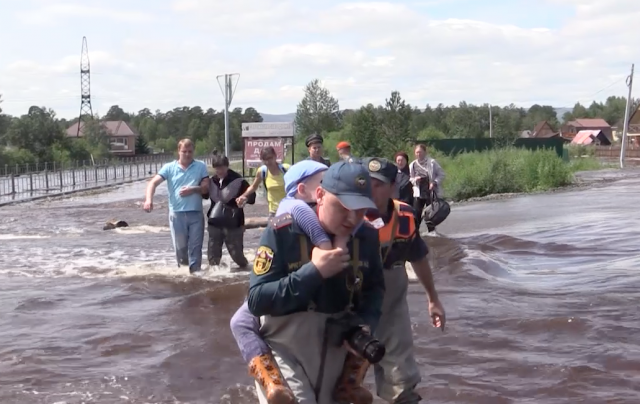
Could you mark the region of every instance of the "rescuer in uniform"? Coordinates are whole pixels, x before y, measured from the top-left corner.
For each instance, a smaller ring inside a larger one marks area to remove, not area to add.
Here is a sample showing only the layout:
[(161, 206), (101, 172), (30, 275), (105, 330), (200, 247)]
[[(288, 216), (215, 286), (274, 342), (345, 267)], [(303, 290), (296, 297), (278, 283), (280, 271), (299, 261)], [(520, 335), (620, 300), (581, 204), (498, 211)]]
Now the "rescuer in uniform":
[(338, 155), (340, 159), (345, 161), (349, 161), (350, 158), (352, 158), (351, 147), (350, 143), (346, 141), (341, 141), (336, 145), (336, 149), (338, 153)]
[(307, 148), (310, 156), (306, 158), (312, 160), (325, 164), (329, 167), (331, 167), (331, 161), (323, 156), (323, 145), (324, 141), (322, 136), (318, 134), (310, 134), (305, 140), (305, 144)]
[[(299, 403), (335, 404), (334, 389), (341, 375), (348, 351), (356, 351), (338, 336), (344, 335), (342, 327), (346, 318), (367, 336), (375, 331), (379, 321), (384, 293), (384, 281), (378, 232), (369, 226), (360, 226), (354, 236), (348, 237), (363, 220), (366, 210), (376, 208), (371, 199), (371, 179), (366, 168), (358, 163), (338, 162), (326, 171), (321, 185), (316, 192), (318, 218), (323, 228), (334, 240), (343, 239), (345, 243), (330, 250), (314, 249), (309, 238), (293, 222), (289, 214), (273, 218), (261, 238), (250, 279), (248, 306), (253, 315), (261, 316), (261, 333), (271, 348), (283, 376)], [(267, 402), (261, 387), (257, 385), (259, 399), (262, 404)]]
[[(383, 265), (386, 292), (383, 300), (382, 315), (375, 335), (386, 346), (386, 353), (382, 360), (374, 366), (377, 395), (389, 403), (405, 404), (421, 402), (421, 397), (414, 389), (422, 379), (414, 356), (413, 337), (407, 300), (408, 280), (405, 263), (410, 262), (420, 282), (426, 290), (428, 298), (428, 308), (434, 327), (440, 327), (443, 331), (446, 321), (445, 312), (436, 292), (428, 259), (428, 249), (417, 228), (413, 208), (405, 203), (392, 199), (398, 169), (391, 161), (380, 158), (366, 158), (361, 162), (369, 171), (372, 181), (372, 196), (385, 226), (379, 228), (379, 235)], [(353, 385), (361, 385), (368, 364), (360, 359), (362, 366)], [(355, 404), (370, 402), (363, 388), (348, 396), (363, 398)], [(350, 360), (356, 360), (350, 355)]]

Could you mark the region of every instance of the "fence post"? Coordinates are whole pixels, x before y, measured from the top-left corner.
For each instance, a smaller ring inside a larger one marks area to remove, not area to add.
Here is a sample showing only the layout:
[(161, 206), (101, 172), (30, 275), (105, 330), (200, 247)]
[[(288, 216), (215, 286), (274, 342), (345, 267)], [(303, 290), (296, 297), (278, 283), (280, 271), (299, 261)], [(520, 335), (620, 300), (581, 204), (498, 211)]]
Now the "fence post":
[(63, 171), (61, 170), (57, 171), (59, 172), (60, 188), (62, 191), (63, 187)]
[(16, 194), (15, 183), (15, 174), (13, 173), (11, 173), (11, 193), (12, 195)]
[(49, 190), (49, 183), (48, 170), (46, 168), (46, 162), (45, 165), (45, 189), (47, 193)]
[(136, 164), (136, 177), (139, 178), (139, 164)]
[(72, 186), (75, 187), (76, 185), (76, 175), (75, 177), (76, 168), (72, 168), (71, 170), (72, 178)]
[(98, 181), (98, 168), (96, 167), (94, 167), (94, 179), (97, 184)]
[(33, 193), (34, 189), (33, 188), (33, 174), (31, 173), (29, 173), (29, 179), (30, 189), (30, 193)]

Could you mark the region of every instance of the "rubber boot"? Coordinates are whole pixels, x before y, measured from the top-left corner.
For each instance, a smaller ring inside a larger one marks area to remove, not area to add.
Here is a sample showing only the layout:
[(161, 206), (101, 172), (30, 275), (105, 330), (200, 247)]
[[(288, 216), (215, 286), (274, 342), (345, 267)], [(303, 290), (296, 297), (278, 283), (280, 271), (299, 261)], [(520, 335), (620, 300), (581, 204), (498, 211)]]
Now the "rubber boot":
[(341, 404), (372, 404), (373, 400), (373, 395), (367, 389), (362, 386), (367, 371), (370, 364), (368, 361), (348, 352), (345, 362), (342, 373), (334, 391), (334, 399)]
[(269, 404), (297, 404), (292, 391), (286, 385), (280, 372), (277, 364), (272, 355), (261, 355), (253, 358), (248, 367), (250, 375), (256, 379), (265, 392)]

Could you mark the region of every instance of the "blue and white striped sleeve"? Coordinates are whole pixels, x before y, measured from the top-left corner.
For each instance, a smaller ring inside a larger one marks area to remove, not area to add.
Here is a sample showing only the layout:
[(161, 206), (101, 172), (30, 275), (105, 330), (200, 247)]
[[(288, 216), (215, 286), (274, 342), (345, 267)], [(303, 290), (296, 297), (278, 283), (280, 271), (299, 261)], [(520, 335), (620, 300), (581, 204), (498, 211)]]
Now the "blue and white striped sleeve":
[(310, 206), (304, 201), (289, 197), (287, 197), (279, 203), (279, 207), (276, 216), (287, 213), (291, 214), (293, 219), (307, 236), (309, 236), (314, 246), (324, 242), (331, 242), (330, 238), (322, 228), (316, 214)]
[(291, 206), (291, 212), (292, 217), (302, 230), (306, 234), (310, 237), (312, 243), (316, 246), (324, 242), (331, 242), (330, 238), (321, 226), (317, 216), (311, 207), (306, 203), (302, 201)]

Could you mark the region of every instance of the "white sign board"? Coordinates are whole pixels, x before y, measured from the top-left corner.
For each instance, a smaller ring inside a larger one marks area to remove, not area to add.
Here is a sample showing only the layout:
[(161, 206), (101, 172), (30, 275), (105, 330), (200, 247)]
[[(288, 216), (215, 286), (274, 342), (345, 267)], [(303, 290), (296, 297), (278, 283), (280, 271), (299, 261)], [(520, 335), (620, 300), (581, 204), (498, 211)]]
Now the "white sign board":
[(261, 123), (242, 123), (242, 137), (248, 138), (269, 137), (267, 138), (294, 137), (294, 122), (263, 122)]

